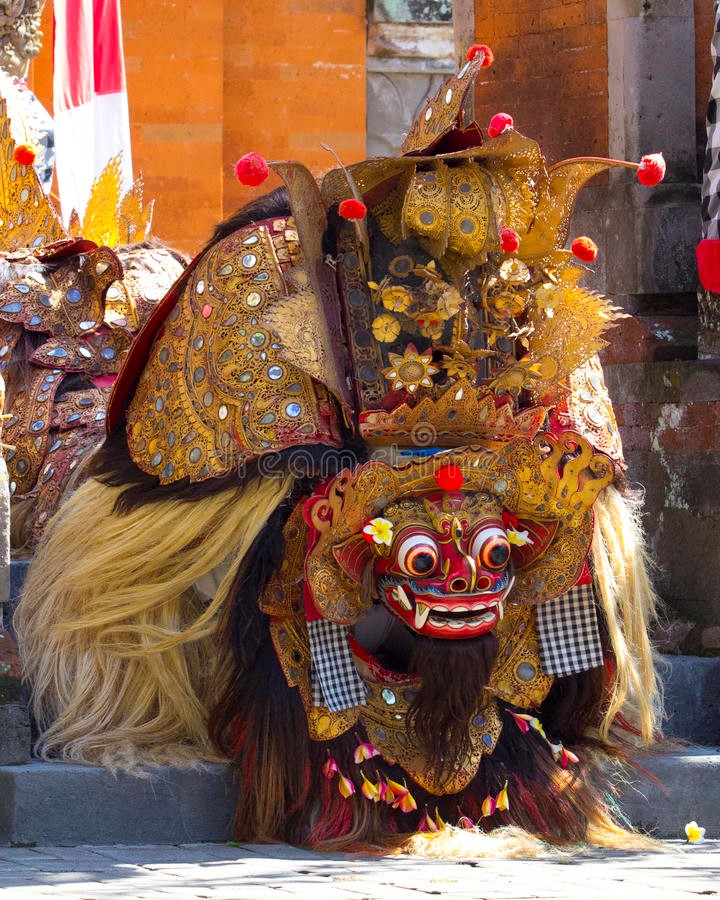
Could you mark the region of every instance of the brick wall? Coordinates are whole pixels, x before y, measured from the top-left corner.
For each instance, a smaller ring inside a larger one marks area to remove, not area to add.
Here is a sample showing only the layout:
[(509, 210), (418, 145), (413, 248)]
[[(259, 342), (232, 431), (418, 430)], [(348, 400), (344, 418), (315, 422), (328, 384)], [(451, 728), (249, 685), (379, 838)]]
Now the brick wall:
[(492, 47), (497, 59), (478, 88), (476, 100), (480, 124), (484, 126), (494, 113), (501, 110), (513, 114), (516, 129), (538, 141), (549, 162), (578, 155), (606, 155), (608, 143), (606, 0), (516, 0), (511, 4), (490, 4), (475, 0), (475, 39)]
[[(365, 157), (365, 3), (361, 0), (276, 0), (272, 3), (250, 5), (221, 0), (153, 0), (122, 0), (122, 13), (135, 173), (142, 172), (148, 197), (156, 197), (155, 235), (192, 254), (206, 240), (215, 222), (254, 196), (275, 185), (271, 180), (255, 191), (239, 186), (231, 168), (236, 158), (252, 148), (269, 158), (298, 158), (318, 173), (334, 164), (330, 155), (319, 147), (322, 140), (334, 147), (346, 163)], [(44, 11), (45, 45), (31, 72), (31, 85), (45, 105), (52, 111), (51, 4)]]
[[(320, 147), (322, 141), (333, 147), (345, 164), (365, 159), (365, 54), (366, 24), (364, 0), (274, 0), (270, 4), (225, 3), (224, 52), (224, 131), (225, 213), (231, 212), (248, 198), (251, 192), (237, 183), (232, 176), (232, 163), (245, 152), (256, 149), (268, 158), (299, 159), (317, 174), (336, 165), (331, 155)], [(278, 182), (269, 182), (253, 192), (259, 193)]]

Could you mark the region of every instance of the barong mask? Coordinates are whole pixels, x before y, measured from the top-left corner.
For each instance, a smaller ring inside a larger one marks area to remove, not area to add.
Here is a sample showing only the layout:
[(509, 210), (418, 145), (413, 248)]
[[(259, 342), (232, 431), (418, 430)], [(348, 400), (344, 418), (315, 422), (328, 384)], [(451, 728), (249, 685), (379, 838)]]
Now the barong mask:
[[(503, 604), (511, 585), (511, 549), (496, 500), (489, 495), (448, 493), (393, 504), (387, 508), (381, 522), (390, 524), (391, 544), (375, 564), (378, 594), (390, 611), (413, 630), (429, 636), (450, 639), (476, 637), (493, 629), (503, 614)], [(375, 544), (382, 554), (386, 544)], [(380, 523), (380, 537), (384, 536)]]

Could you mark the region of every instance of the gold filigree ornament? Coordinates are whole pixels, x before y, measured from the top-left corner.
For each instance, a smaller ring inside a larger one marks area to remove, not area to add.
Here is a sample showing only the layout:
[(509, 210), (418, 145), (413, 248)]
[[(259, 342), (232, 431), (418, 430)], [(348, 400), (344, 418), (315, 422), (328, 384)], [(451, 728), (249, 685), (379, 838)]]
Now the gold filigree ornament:
[[(104, 293), (112, 282), (122, 277), (122, 266), (113, 251), (106, 247), (99, 247), (87, 253), (78, 254), (66, 260), (64, 265), (55, 271), (50, 268), (43, 271), (30, 271), (24, 278), (9, 282), (0, 293), (0, 321), (21, 324), (26, 330), (50, 333), (57, 338), (77, 338), (95, 331), (104, 319)], [(67, 357), (67, 352), (59, 346), (48, 355), (60, 362)]]
[(154, 201), (144, 202), (142, 178), (138, 178), (123, 196), (120, 186), (120, 155), (111, 158), (92, 186), (89, 200), (82, 222), (73, 209), (69, 231), (64, 228), (58, 212), (45, 194), (32, 164), (22, 165), (14, 159), (16, 144), (12, 136), (6, 101), (0, 97), (0, 245), (4, 251), (45, 246), (70, 236), (80, 236), (99, 245), (115, 246), (140, 242), (146, 239), (150, 231)]
[[(318, 345), (308, 341), (300, 354), (297, 344), (313, 334), (317, 313), (311, 313), (304, 270), (289, 269), (293, 258), (297, 258), (297, 233), (283, 219), (241, 229), (214, 245), (191, 272), (181, 294), (157, 336), (127, 412), (128, 449), (139, 466), (165, 484), (187, 476), (192, 482), (227, 473), (240, 463), (296, 444), (319, 443), (340, 446), (336, 405), (324, 384), (306, 372), (321, 373), (328, 364), (327, 356), (316, 356)], [(292, 293), (296, 286), (304, 293), (295, 306)], [(279, 263), (278, 251), (284, 250), (286, 264)], [(284, 273), (300, 276), (295, 281)]]
[[(371, 445), (381, 445), (392, 442), (402, 447), (441, 447), (464, 446), (483, 440), (507, 440), (518, 435), (532, 439), (539, 430), (548, 412), (548, 408), (537, 406), (517, 412), (510, 403), (497, 403), (490, 387), (475, 387), (471, 380), (460, 376), (457, 381), (445, 388), (436, 400), (424, 396), (413, 408), (402, 403), (391, 411), (372, 410), (362, 414), (360, 421), (360, 435)], [(471, 361), (453, 356), (450, 365), (471, 366)]]
[(14, 159), (16, 144), (12, 136), (6, 101), (0, 98), (0, 245), (5, 252), (28, 247), (35, 248), (65, 238), (66, 234), (56, 210), (46, 196), (32, 164), (22, 165)]
[(112, 247), (142, 242), (149, 236), (154, 205), (154, 199), (144, 204), (142, 178), (138, 178), (124, 195), (121, 189), (121, 177), (122, 153), (110, 159), (92, 185), (89, 198), (82, 221), (73, 209), (70, 232), (72, 236), (81, 236), (98, 244)]
[(391, 384), (393, 390), (406, 390), (411, 394), (424, 387), (430, 388), (433, 384), (431, 376), (438, 373), (439, 369), (432, 364), (432, 356), (420, 354), (414, 345), (410, 344), (402, 355), (391, 353), (389, 355), (391, 366), (383, 370), (383, 374)]
[[(487, 447), (441, 453), (399, 468), (376, 460), (343, 472), (331, 482), (326, 496), (315, 498), (308, 508), (310, 520), (319, 533), (318, 541), (307, 557), (306, 576), (317, 609), (326, 618), (342, 624), (353, 624), (368, 612), (369, 597), (363, 598), (359, 589), (360, 567), (353, 549), (362, 555), (362, 528), (367, 521), (382, 514), (386, 507), (404, 497), (420, 496), (438, 489), (433, 473), (443, 465), (456, 465), (464, 475), (463, 492), (490, 494), (509, 513), (548, 524), (553, 536), (546, 547), (518, 570), (509, 603), (537, 604), (566, 592), (581, 572), (592, 538), (593, 523), (591, 507), (598, 494), (614, 477), (613, 463), (605, 454), (596, 453), (583, 437), (573, 432), (563, 432), (559, 437), (540, 432), (533, 441), (517, 438), (505, 443), (488, 443)], [(340, 560), (355, 560), (351, 569), (346, 571)]]

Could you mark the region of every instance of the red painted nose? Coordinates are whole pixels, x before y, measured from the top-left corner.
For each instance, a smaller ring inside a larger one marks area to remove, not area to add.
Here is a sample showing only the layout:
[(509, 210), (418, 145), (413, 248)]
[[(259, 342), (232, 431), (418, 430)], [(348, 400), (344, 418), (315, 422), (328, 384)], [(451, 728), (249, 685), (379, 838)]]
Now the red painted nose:
[(472, 560), (464, 554), (460, 558), (456, 558), (453, 562), (451, 569), (447, 574), (444, 586), (446, 593), (451, 594), (463, 594), (472, 592), (475, 588), (476, 574), (474, 560)]

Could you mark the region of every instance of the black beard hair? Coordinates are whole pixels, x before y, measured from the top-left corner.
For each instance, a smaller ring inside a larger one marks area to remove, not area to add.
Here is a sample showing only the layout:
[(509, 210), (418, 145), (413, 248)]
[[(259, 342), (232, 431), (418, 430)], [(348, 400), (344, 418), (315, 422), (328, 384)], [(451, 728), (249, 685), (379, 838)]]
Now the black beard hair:
[(476, 638), (448, 640), (419, 636), (409, 662), (409, 670), (419, 676), (422, 685), (409, 707), (407, 719), (409, 728), (432, 770), (441, 783), (446, 782), (461, 766), (472, 745), (470, 731), (471, 721), (484, 704), (484, 694), (498, 651), (498, 642), (494, 633), (490, 632)]

